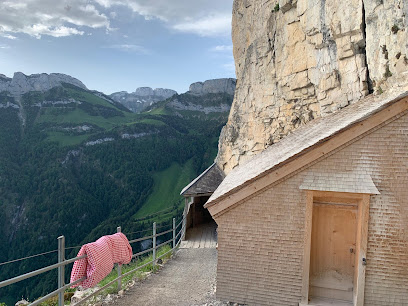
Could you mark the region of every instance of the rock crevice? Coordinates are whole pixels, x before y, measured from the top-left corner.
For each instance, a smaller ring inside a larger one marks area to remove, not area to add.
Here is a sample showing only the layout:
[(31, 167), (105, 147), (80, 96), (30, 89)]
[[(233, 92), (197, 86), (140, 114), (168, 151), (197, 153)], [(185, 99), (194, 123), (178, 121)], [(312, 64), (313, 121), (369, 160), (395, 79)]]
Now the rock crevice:
[(404, 72), (408, 71), (406, 4), (398, 0), (392, 0), (387, 2), (354, 0), (341, 1), (333, 0), (279, 0), (279, 7), (276, 2), (257, 0), (251, 1), (235, 0), (233, 7), (232, 33), (237, 79), (237, 86), (234, 101), (228, 122), (221, 135), (217, 163), (227, 173), (233, 168), (282, 138), (293, 130), (313, 119), (329, 114), (358, 101), (363, 97), (373, 92), (380, 93), (406, 81)]

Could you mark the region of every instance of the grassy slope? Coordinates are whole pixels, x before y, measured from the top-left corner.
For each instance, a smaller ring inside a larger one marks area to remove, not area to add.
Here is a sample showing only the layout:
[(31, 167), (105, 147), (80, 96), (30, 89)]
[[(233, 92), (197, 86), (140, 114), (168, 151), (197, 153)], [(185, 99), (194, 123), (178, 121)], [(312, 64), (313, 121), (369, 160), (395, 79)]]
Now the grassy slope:
[(182, 166), (174, 162), (170, 167), (163, 171), (155, 173), (153, 176), (154, 180), (154, 184), (152, 193), (144, 204), (134, 216), (135, 219), (143, 218), (156, 212), (171, 207), (180, 200), (179, 191), (190, 182), (193, 177), (194, 179), (194, 172), (192, 168), (192, 161), (190, 160)]
[[(205, 167), (209, 165), (215, 157), (220, 124), (226, 121), (226, 114), (203, 114), (199, 112), (176, 111), (163, 105), (143, 114), (136, 114), (124, 111), (104, 100), (78, 88), (64, 87), (45, 93), (33, 93), (23, 99), (28, 121), (26, 136), (20, 139), (20, 128), (16, 109), (2, 109), (1, 114), (4, 125), (0, 124), (0, 144), (6, 144), (11, 148), (0, 153), (0, 169), (3, 157), (7, 169), (6, 174), (16, 179), (7, 185), (7, 178), (0, 187), (8, 188), (12, 185), (18, 186), (0, 198), (0, 208), (10, 205), (7, 215), (9, 220), (22, 202), (33, 226), (18, 231), (14, 242), (4, 259), (23, 257), (24, 253), (35, 254), (37, 249), (48, 250), (49, 243), (54, 241), (54, 232), (66, 234), (69, 242), (78, 244), (82, 241), (92, 241), (101, 235), (111, 232), (119, 225), (129, 232), (137, 231), (151, 226), (151, 222), (169, 222), (175, 213), (145, 218), (166, 208), (171, 212), (177, 205), (177, 214), (182, 204), (179, 192)], [(56, 278), (50, 276), (36, 287), (31, 283), (26, 291), (10, 289), (9, 294), (14, 296), (16, 292), (26, 295), (38, 296), (47, 291)], [(86, 147), (82, 144), (88, 139), (99, 138), (114, 136), (117, 141), (93, 147)], [(43, 101), (66, 101), (67, 98), (73, 98), (84, 103), (53, 106), (49, 104), (39, 108), (36, 104)], [(74, 158), (66, 165), (60, 165), (68, 150), (83, 148), (80, 158)], [(86, 132), (64, 131), (66, 127), (71, 128), (84, 124), (91, 125), (92, 129)], [(150, 132), (146, 137), (124, 140), (120, 138), (121, 133), (137, 134)], [(27, 267), (16, 266), (15, 271), (0, 271), (11, 276), (27, 272)], [(67, 221), (72, 215), (81, 216), (84, 220), (75, 219), (76, 224)], [(41, 226), (41, 222), (50, 216), (54, 216), (48, 226)], [(41, 241), (30, 241), (29, 236), (43, 237)], [(31, 268), (39, 268), (44, 263), (36, 262)], [(0, 236), (0, 245), (7, 245), (7, 241)], [(29, 240), (29, 246), (18, 243)], [(131, 221), (132, 217), (144, 221)], [(0, 292), (0, 302), (4, 299)], [(8, 99), (5, 95), (0, 101)], [(58, 210), (54, 203), (60, 204)]]

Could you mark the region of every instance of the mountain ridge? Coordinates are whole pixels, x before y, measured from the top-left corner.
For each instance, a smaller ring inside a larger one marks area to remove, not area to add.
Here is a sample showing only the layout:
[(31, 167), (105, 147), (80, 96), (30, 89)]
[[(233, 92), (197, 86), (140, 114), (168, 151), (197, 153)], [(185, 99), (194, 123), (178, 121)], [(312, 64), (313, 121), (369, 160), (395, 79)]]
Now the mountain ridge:
[(63, 83), (67, 83), (78, 87), (84, 89), (88, 89), (82, 82), (75, 78), (71, 76), (65, 74), (59, 73), (49, 73), (51, 74), (43, 73), (38, 74), (26, 75), (21, 72), (15, 72), (12, 78), (7, 77), (1, 73), (0, 78), (0, 92), (6, 91), (15, 96), (20, 96), (28, 92), (33, 91), (39, 91), (43, 92), (59, 86)]
[[(170, 89), (157, 88), (153, 90), (151, 87), (138, 87), (135, 92), (131, 93), (124, 91), (113, 93), (109, 96), (115, 101), (122, 104), (133, 112), (138, 113), (142, 112), (150, 108), (157, 103), (176, 96), (187, 94), (198, 96), (203, 96), (209, 94), (223, 94), (234, 95), (236, 84), (236, 79), (232, 78), (221, 78), (217, 79), (212, 79), (201, 82), (195, 82), (190, 85), (187, 92), (179, 94), (175, 91)], [(192, 107), (191, 110), (200, 110), (195, 107)], [(225, 107), (220, 111), (225, 111)], [(180, 104), (178, 107), (182, 107)]]

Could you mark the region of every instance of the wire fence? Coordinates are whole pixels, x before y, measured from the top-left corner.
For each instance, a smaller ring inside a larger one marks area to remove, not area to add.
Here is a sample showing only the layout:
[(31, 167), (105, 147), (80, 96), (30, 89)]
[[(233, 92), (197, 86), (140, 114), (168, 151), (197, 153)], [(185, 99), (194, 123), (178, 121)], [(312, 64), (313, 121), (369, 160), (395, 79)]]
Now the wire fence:
[[(135, 239), (129, 241), (130, 244), (152, 239), (152, 247), (132, 255), (132, 259), (152, 252), (152, 260), (145, 264), (123, 274), (121, 273), (122, 265), (117, 265), (118, 276), (107, 284), (83, 299), (72, 305), (81, 305), (102, 291), (116, 282), (118, 283), (118, 291), (120, 291), (122, 286), (122, 278), (141, 269), (150, 264), (155, 266), (158, 260), (176, 249), (179, 245), (185, 229), (185, 218), (181, 217), (181, 221), (176, 224), (176, 218), (172, 218), (172, 225), (166, 225), (156, 226), (156, 222), (154, 222), (151, 229), (131, 233), (127, 233), (127, 235), (152, 231), (152, 235), (145, 236)], [(58, 239), (58, 249), (0, 263), (0, 266), (49, 254), (58, 252), (58, 263), (24, 274), (5, 280), (0, 282), (0, 288), (2, 288), (49, 271), (54, 269), (58, 269), (58, 289), (35, 301), (28, 305), (33, 306), (38, 305), (57, 295), (58, 295), (58, 306), (64, 305), (64, 293), (66, 289), (79, 283), (87, 278), (82, 278), (69, 284), (65, 284), (65, 266), (88, 256), (85, 255), (69, 259), (65, 259), (65, 251), (79, 248), (83, 245), (69, 247), (65, 247), (65, 237), (61, 235)], [(156, 255), (157, 249), (168, 244), (173, 244), (170, 250), (158, 257)], [(172, 238), (159, 244), (157, 242), (157, 237), (163, 236), (172, 233)], [(158, 232), (158, 230), (166, 227), (170, 229)], [(117, 227), (117, 232), (121, 232), (121, 227)], [(177, 229), (183, 224), (179, 230)]]
[[(16, 259), (15, 259), (0, 263), (0, 267), (1, 266), (33, 258), (53, 253), (58, 252), (58, 248), (54, 250), (48, 251), (28, 256)], [(126, 236), (130, 236), (136, 234), (140, 234), (153, 230), (150, 228), (147, 229), (133, 232), (124, 233)], [(149, 218), (153, 216), (158, 216), (163, 212), (164, 212), (174, 208), (171, 207), (170, 208), (159, 211), (153, 214), (146, 217), (147, 218)], [(69, 250), (81, 248), (85, 243), (83, 244), (64, 248), (66, 249), (64, 250)], [(167, 225), (163, 225), (159, 226), (158, 225), (156, 229), (161, 229), (166, 227), (170, 228), (171, 224)], [(160, 215), (162, 216), (167, 214), (169, 213), (167, 213)], [(183, 217), (180, 218), (183, 219)]]
[(53, 253), (58, 252), (58, 250), (54, 250), (46, 252), (45, 252), (29, 256), (21, 258), (8, 261), (0, 263), (0, 266), (8, 264), (25, 260), (32, 258), (33, 258), (37, 257), (42, 256)]

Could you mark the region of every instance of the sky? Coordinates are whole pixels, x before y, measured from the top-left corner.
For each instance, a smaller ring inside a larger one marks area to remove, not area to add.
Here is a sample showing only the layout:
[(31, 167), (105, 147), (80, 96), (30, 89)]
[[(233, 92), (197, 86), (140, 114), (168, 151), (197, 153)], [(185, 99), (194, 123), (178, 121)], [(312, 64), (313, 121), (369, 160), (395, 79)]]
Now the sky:
[(90, 89), (101, 91), (108, 94), (119, 91), (133, 92), (137, 87), (148, 86), (154, 88), (171, 88), (181, 93), (186, 91), (191, 83), (216, 78), (235, 77), (235, 70), (232, 52), (231, 32), (232, 0), (17, 0), (0, 0), (0, 73), (11, 78), (16, 70), (27, 74), (59, 72), (70, 75), (80, 80)]

